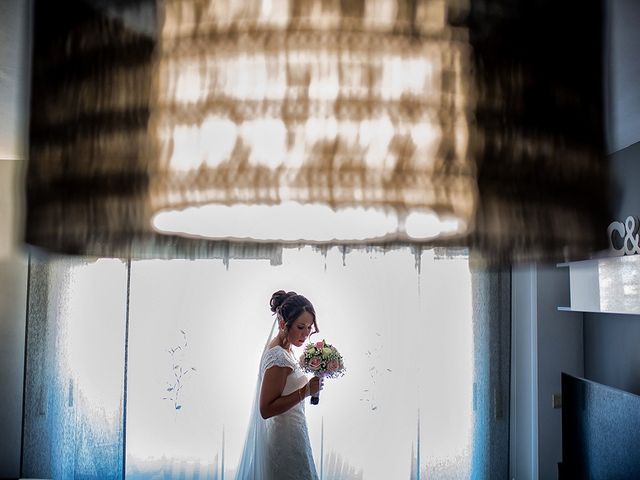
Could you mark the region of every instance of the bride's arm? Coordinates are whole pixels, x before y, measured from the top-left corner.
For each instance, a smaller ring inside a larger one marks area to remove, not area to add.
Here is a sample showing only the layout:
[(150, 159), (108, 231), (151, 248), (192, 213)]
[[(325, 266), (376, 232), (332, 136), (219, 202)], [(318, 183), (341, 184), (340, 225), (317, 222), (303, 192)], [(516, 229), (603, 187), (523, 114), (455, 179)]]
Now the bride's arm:
[(306, 385), (286, 396), (282, 396), (287, 377), (293, 369), (285, 367), (273, 366), (265, 371), (260, 394), (260, 414), (265, 419), (278, 415), (285, 412), (290, 409), (306, 397)]

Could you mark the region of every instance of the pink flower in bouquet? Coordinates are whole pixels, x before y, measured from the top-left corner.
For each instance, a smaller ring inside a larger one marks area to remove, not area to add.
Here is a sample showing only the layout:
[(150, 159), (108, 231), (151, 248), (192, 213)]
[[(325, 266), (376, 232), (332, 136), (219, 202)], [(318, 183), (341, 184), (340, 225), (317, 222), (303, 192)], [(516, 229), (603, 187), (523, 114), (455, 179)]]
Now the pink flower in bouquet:
[(327, 369), (329, 372), (333, 372), (337, 370), (340, 366), (339, 362), (336, 360), (330, 360), (327, 365)]
[(321, 358), (319, 357), (313, 357), (309, 362), (309, 367), (314, 370), (318, 370), (320, 368), (321, 364)]
[(343, 375), (345, 369), (342, 357), (336, 348), (324, 340), (314, 343), (308, 343), (303, 354), (300, 359), (300, 365), (303, 371), (307, 373), (311, 373), (318, 376), (333, 378)]

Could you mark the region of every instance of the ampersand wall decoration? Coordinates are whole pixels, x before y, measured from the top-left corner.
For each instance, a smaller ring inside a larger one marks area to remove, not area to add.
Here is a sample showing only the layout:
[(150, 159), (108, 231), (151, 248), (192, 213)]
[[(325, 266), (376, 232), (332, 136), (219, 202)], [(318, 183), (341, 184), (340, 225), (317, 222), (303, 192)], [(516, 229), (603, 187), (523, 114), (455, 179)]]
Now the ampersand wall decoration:
[(614, 221), (608, 226), (607, 231), (609, 246), (609, 250), (613, 256), (633, 255), (640, 253), (640, 235), (638, 232), (640, 229), (640, 223), (637, 217), (633, 216), (628, 216), (624, 222)]

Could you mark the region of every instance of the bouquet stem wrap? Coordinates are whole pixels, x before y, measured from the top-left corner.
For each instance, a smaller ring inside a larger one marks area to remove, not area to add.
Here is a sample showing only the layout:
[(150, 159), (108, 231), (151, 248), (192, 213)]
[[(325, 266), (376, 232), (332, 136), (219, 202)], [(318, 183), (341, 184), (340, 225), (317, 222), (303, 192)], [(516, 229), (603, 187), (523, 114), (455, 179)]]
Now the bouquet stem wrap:
[(319, 392), (316, 394), (311, 396), (310, 403), (313, 405), (318, 405), (319, 403), (320, 397), (319, 399), (320, 392)]

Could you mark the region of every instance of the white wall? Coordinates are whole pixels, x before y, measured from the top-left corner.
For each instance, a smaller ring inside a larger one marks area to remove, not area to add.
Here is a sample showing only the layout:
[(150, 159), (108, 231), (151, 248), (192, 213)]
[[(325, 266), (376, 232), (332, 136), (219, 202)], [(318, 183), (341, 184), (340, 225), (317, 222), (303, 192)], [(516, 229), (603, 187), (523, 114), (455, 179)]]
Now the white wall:
[[(585, 318), (585, 375), (588, 379), (640, 395), (640, 355), (638, 355), (638, 346), (640, 342), (640, 315), (620, 315), (608, 313), (586, 313)], [(610, 156), (612, 181), (616, 186), (614, 200), (613, 220), (623, 221), (629, 215), (640, 215), (640, 142), (639, 142)]]
[[(26, 321), (27, 259), (22, 255), (17, 254), (0, 260), (0, 384), (3, 388), (2, 408), (0, 408), (0, 465), (0, 478), (18, 477), (19, 473), (21, 441), (23, 388), (25, 331)], [(0, 161), (0, 180), (6, 175), (4, 165)], [(0, 236), (5, 237), (5, 224), (0, 222)], [(7, 197), (3, 191), (1, 197)]]
[(534, 300), (537, 296), (535, 266), (519, 266), (512, 269), (512, 338), (510, 420), (510, 479), (532, 479), (537, 477), (537, 410), (534, 400), (537, 396), (537, 382), (533, 381), (537, 377), (536, 346), (536, 332), (537, 305)]
[(26, 136), (28, 112), (28, 65), (30, 38), (29, 31), (31, 0), (1, 0), (0, 5), (0, 104), (3, 120), (0, 124), (0, 383), (3, 387), (3, 400), (0, 417), (0, 478), (19, 477), (22, 419), (22, 403), (26, 314), (27, 278), (27, 259), (23, 248), (19, 241), (22, 235), (24, 201), (21, 187), (25, 169)]
[(0, 383), (3, 387), (3, 400), (0, 414), (0, 478), (19, 477), (21, 438), (25, 334), (26, 326), (27, 265), (27, 258), (17, 245), (18, 227), (22, 204), (17, 193), (17, 178), (21, 178), (24, 162), (16, 160), (0, 160), (0, 321)]
[(510, 478), (520, 480), (557, 479), (558, 463), (562, 460), (561, 438), (561, 410), (552, 407), (552, 396), (561, 392), (561, 371), (582, 377), (584, 369), (583, 340), (583, 317), (581, 313), (558, 311), (556, 307), (569, 305), (569, 280), (567, 270), (550, 265), (528, 265), (514, 268), (512, 278), (512, 373)]
[[(552, 266), (521, 266), (513, 269), (512, 349), (511, 454), (510, 476), (515, 479), (557, 479), (557, 463), (561, 458), (561, 410), (551, 408), (551, 395), (560, 391), (560, 370), (580, 376), (587, 374), (597, 380), (635, 391), (640, 383), (635, 371), (616, 384), (616, 378), (607, 372), (615, 370), (618, 377), (622, 364), (628, 373), (638, 362), (629, 361), (637, 358), (631, 345), (621, 354), (617, 337), (640, 338), (640, 329), (630, 316), (597, 315), (555, 311), (556, 306), (569, 305), (567, 273)], [(640, 44), (640, 31), (637, 27), (640, 16), (640, 3), (636, 0), (605, 0), (605, 89), (607, 120), (607, 150), (611, 153), (627, 148), (612, 158), (612, 175), (617, 184), (612, 196), (614, 211), (619, 213), (619, 220), (630, 214), (640, 215), (640, 204), (637, 194), (639, 144), (629, 147), (640, 140), (640, 64), (636, 59)]]
[(561, 393), (561, 371), (583, 377), (584, 367), (583, 342), (583, 313), (558, 311), (556, 307), (568, 305), (569, 291), (569, 276), (566, 268), (557, 268), (553, 266), (536, 266), (537, 282), (537, 355), (538, 449), (538, 470), (540, 479), (557, 479), (558, 464), (562, 459), (562, 437), (561, 410), (552, 406), (552, 395)]

